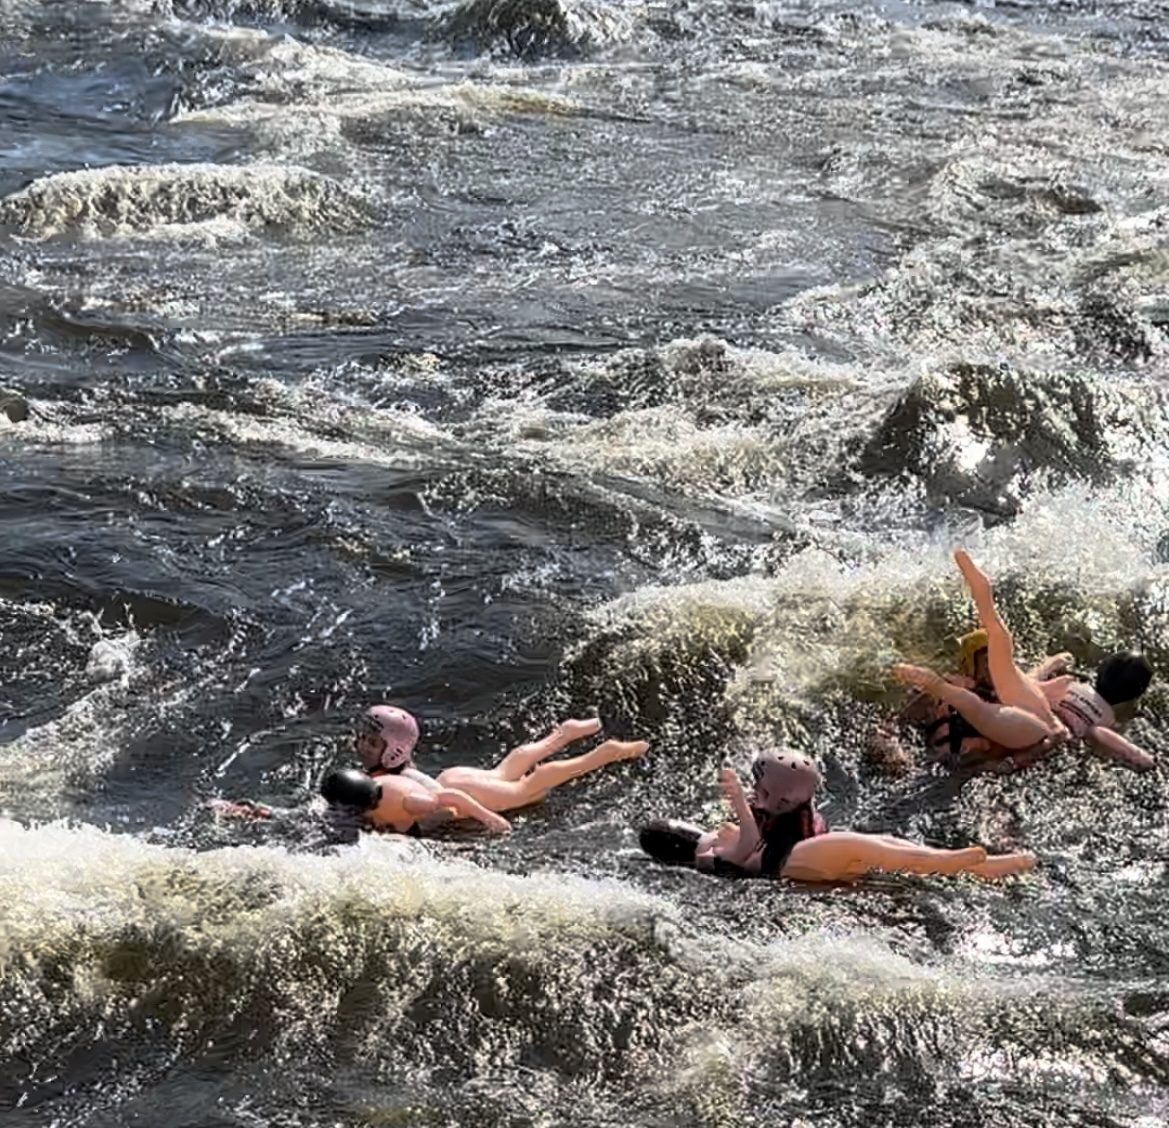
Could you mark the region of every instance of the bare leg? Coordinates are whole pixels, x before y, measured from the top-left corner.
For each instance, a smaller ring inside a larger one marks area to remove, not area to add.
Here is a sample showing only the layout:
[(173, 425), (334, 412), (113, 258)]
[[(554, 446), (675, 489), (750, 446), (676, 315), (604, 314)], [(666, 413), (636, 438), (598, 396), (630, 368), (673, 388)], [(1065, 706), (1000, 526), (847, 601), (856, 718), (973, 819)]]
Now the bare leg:
[(971, 870), (987, 861), (986, 851), (979, 847), (951, 850), (932, 848), (890, 836), (864, 834), (853, 832), (831, 832), (796, 843), (781, 872), (781, 877), (802, 881), (836, 881), (849, 880), (875, 870), (925, 875), (938, 874), (951, 875)]
[(894, 677), (923, 691), (952, 707), (972, 725), (982, 736), (1009, 749), (1027, 748), (1051, 736), (1051, 731), (1042, 719), (1029, 710), (985, 701), (973, 692), (951, 683), (933, 671), (923, 667), (900, 664), (893, 667), (891, 671)]
[(954, 551), (954, 560), (970, 591), (981, 624), (987, 632), (989, 671), (996, 696), (1002, 704), (1029, 711), (1041, 719), (1050, 732), (1058, 734), (1067, 730), (1055, 716), (1037, 681), (1029, 677), (1014, 663), (1013, 636), (1000, 616), (993, 597), (993, 588), (989, 577), (977, 567), (964, 549)]
[(1036, 861), (1034, 854), (1021, 852), (993, 856), (989, 856), (985, 862), (968, 870), (971, 874), (988, 879), (1002, 878), (1028, 872), (1034, 868)]
[(570, 780), (616, 762), (638, 758), (644, 755), (649, 746), (645, 741), (625, 742), (609, 740), (589, 752), (577, 757), (539, 764), (531, 772), (516, 780), (501, 779), (494, 772), (471, 768), (453, 767), (446, 770), (437, 778), (443, 787), (454, 787), (473, 796), (486, 807), (498, 811), (514, 810), (541, 801), (548, 791)]
[(593, 718), (584, 720), (568, 720), (561, 723), (550, 733), (538, 741), (519, 746), (508, 753), (491, 772), (504, 780), (519, 780), (536, 765), (570, 744), (596, 734), (602, 727), (601, 719)]

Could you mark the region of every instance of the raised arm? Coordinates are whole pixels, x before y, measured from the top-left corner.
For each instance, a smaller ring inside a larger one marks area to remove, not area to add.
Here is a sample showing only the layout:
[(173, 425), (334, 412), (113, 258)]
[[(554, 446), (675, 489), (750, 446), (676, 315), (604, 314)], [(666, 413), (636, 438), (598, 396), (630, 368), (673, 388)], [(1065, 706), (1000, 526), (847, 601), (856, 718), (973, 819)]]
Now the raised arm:
[(720, 771), (719, 782), (725, 798), (730, 802), (738, 823), (739, 833), (733, 844), (723, 848), (716, 847), (714, 853), (723, 861), (732, 865), (745, 866), (750, 858), (757, 853), (761, 844), (761, 837), (745, 793), (735, 769), (725, 768)]
[(1153, 757), (1128, 740), (1119, 733), (1111, 729), (1093, 725), (1085, 735), (1088, 741), (1106, 755), (1138, 771), (1147, 771), (1153, 769), (1155, 762)]

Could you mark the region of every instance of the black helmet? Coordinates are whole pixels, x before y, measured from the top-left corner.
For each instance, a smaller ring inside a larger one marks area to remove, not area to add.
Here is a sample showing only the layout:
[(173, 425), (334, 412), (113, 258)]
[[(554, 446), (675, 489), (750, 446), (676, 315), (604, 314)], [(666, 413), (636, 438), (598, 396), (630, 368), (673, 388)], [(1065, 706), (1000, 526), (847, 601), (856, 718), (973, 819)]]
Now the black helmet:
[(365, 773), (355, 769), (342, 769), (330, 773), (322, 782), (321, 793), (330, 804), (354, 807), (364, 811), (372, 810), (379, 803), (381, 790), (380, 785)]
[(1139, 698), (1147, 689), (1153, 678), (1153, 671), (1148, 661), (1143, 655), (1130, 651), (1120, 651), (1106, 657), (1098, 667), (1095, 684), (1095, 689), (1103, 699), (1113, 706)]

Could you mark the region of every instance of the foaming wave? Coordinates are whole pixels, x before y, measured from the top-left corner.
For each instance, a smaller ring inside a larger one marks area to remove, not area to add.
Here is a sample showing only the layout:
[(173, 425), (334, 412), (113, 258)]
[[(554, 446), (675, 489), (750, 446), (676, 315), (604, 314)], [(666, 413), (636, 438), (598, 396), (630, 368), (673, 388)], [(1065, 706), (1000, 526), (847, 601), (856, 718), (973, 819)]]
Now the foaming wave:
[(321, 152), (336, 153), (347, 146), (377, 150), (418, 139), (479, 132), (500, 115), (572, 116), (583, 111), (572, 98), (505, 85), (439, 81), (332, 48), (238, 29), (223, 31), (203, 29), (212, 49), (231, 73), (231, 82), (240, 95), (227, 103), (190, 108), (175, 119), (179, 126), (247, 129), (252, 151), (302, 159)]
[[(253, 1052), (278, 1046), (303, 1052), (321, 1044), (370, 1062), (382, 1059), (388, 1046), (413, 1047), (415, 1064), (472, 1069), (507, 1064), (523, 1043), (535, 1038), (568, 1069), (598, 1066), (620, 1037), (653, 1042), (653, 1011), (677, 1007), (676, 986), (656, 983), (655, 921), (671, 911), (660, 901), (619, 887), (563, 877), (511, 878), (487, 873), (469, 864), (438, 860), (411, 839), (368, 838), (357, 848), (328, 856), (288, 855), (276, 849), (242, 847), (197, 854), (61, 824), (28, 829), (0, 821), (0, 882), (9, 892), (0, 920), (5, 1020), (0, 1020), (5, 1055), (51, 1053), (45, 1037), (62, 1027), (133, 1023), (161, 1023), (176, 1040), (196, 1050), (245, 1030)], [(616, 999), (606, 988), (618, 964), (624, 965)], [(63, 962), (70, 969), (66, 983), (57, 983), (50, 973)]]
[(675, 341), (657, 350), (627, 350), (610, 359), (571, 364), (559, 384), (540, 388), (540, 399), (517, 403), (514, 398), (484, 407), (485, 424), (510, 426), (515, 443), (528, 453), (539, 454), (575, 471), (648, 480), (692, 496), (716, 498), (720, 504), (750, 504), (761, 500), (787, 501), (808, 486), (823, 484), (825, 462), (841, 465), (835, 454), (850, 415), (872, 416), (872, 395), (861, 387), (853, 370), (799, 354), (735, 348), (710, 337)]
[[(830, 159), (823, 173), (832, 191), (850, 199), (873, 200), (875, 183), (885, 189), (872, 205), (886, 218), (915, 231), (913, 245), (895, 266), (869, 285), (808, 291), (788, 307), (788, 322), (882, 350), (975, 362), (1004, 355), (1037, 366), (1074, 356), (1113, 364), (1164, 363), (1166, 343), (1159, 312), (1147, 316), (1163, 289), (1163, 208), (1150, 205), (1149, 186), (1162, 180), (1156, 156), (1166, 124), (1163, 72), (1151, 72), (1146, 62), (1071, 50), (1049, 33), (1011, 28), (974, 14), (934, 19), (924, 28), (898, 28), (888, 45), (916, 86), (905, 102), (910, 128), (890, 130), (881, 123)], [(923, 151), (915, 114), (924, 112), (940, 125)], [(847, 104), (862, 122), (875, 111), (855, 97)]]
[(886, 703), (898, 692), (887, 676), (888, 663), (900, 657), (944, 668), (952, 666), (954, 638), (974, 625), (970, 602), (950, 559), (950, 544), (964, 542), (995, 579), (1024, 658), (1067, 650), (1089, 666), (1110, 650), (1137, 642), (1157, 654), (1169, 643), (1163, 607), (1164, 567), (1158, 564), (1169, 519), (1169, 499), (1161, 486), (1133, 477), (1103, 489), (1085, 485), (1035, 496), (1014, 523), (981, 533), (955, 531), (943, 540), (921, 535), (894, 546), (869, 545), (863, 558), (833, 552), (830, 533), (778, 566), (774, 575), (640, 590), (592, 613), (588, 637), (565, 659), (568, 679), (646, 704), (695, 696), (721, 703), (743, 733), (766, 737), (781, 732), (802, 746), (819, 748), (823, 708), (840, 697)]
[(184, 165), (90, 169), (47, 176), (0, 201), (0, 222), (14, 226), (23, 236), (40, 240), (67, 233), (90, 238), (110, 238), (164, 231), (179, 235), (201, 224), (228, 223), (248, 232), (278, 229), (294, 235), (355, 230), (370, 225), (371, 215), (367, 202), (327, 177), (302, 169), (255, 164), (242, 166)]
[[(132, 725), (130, 715), (151, 669), (140, 657), (143, 641), (134, 629), (112, 634), (104, 633), (93, 615), (86, 616), (97, 639), (86, 644), (70, 629), (71, 643), (87, 647), (82, 676), (72, 676), (66, 685), (54, 685), (54, 695), (67, 696), (71, 691), (80, 694), (54, 719), (30, 727), (17, 738), (0, 747), (0, 801), (8, 814), (28, 818), (49, 818), (61, 815), (68, 807), (71, 797), (87, 790), (114, 761)], [(53, 671), (54, 681), (60, 681), (62, 670), (59, 660)], [(54, 610), (47, 610), (45, 615), (60, 625)]]
[(1155, 384), (1103, 381), (1084, 373), (1014, 370), (1005, 365), (955, 364), (944, 370), (927, 371), (902, 392), (867, 439), (854, 445), (857, 468), (868, 477), (897, 479), (908, 472), (921, 480), (929, 495), (995, 513), (1012, 513), (1021, 506), (1021, 495), (1039, 485), (1057, 486), (1070, 479), (1097, 481), (1131, 473), (1135, 467), (1164, 459), (1160, 449), (1169, 419), (1163, 397)]

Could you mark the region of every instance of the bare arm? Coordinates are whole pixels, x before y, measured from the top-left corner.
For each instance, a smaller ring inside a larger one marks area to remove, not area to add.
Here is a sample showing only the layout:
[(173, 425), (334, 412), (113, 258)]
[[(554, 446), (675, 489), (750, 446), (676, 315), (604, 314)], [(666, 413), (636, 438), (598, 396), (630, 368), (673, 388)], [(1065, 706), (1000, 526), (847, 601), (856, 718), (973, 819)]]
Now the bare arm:
[(1153, 768), (1155, 763), (1153, 757), (1128, 740), (1117, 731), (1099, 726), (1094, 726), (1086, 733), (1086, 739), (1104, 754), (1138, 771), (1147, 771)]
[(473, 799), (464, 791), (456, 791), (452, 788), (446, 787), (429, 795), (407, 795), (402, 801), (402, 809), (416, 818), (426, 818), (444, 810), (453, 811), (456, 818), (474, 820), (483, 824), (487, 829), (505, 833), (511, 829), (511, 824), (503, 817), (494, 813)]
[(739, 833), (733, 844), (723, 849), (716, 847), (715, 853), (723, 861), (733, 865), (746, 866), (750, 858), (758, 852), (761, 842), (759, 831), (737, 773), (732, 768), (725, 768), (720, 772), (719, 781), (725, 797), (730, 803), (738, 822)]

